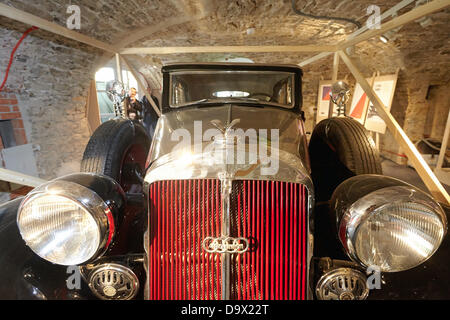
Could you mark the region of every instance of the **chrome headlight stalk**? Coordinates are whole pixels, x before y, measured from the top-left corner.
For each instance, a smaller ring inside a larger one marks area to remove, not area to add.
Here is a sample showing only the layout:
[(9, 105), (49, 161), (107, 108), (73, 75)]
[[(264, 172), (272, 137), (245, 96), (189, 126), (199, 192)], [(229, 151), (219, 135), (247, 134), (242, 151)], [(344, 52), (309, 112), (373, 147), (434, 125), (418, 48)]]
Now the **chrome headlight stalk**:
[(53, 263), (63, 265), (77, 265), (92, 261), (105, 253), (112, 241), (116, 229), (117, 217), (125, 202), (125, 196), (119, 185), (112, 179), (105, 176), (87, 173), (66, 176), (49, 182), (36, 188), (25, 197), (18, 210), (17, 221), (20, 233), (22, 237), (31, 250), (44, 259)]
[(338, 236), (348, 256), (365, 267), (375, 267), (384, 272), (395, 272), (411, 269), (421, 264), (431, 257), (440, 245), (447, 230), (447, 221), (445, 213), (439, 204), (427, 194), (415, 187), (393, 178), (376, 175), (361, 175), (349, 179), (342, 183), (335, 191), (332, 197), (331, 204), (336, 213)]

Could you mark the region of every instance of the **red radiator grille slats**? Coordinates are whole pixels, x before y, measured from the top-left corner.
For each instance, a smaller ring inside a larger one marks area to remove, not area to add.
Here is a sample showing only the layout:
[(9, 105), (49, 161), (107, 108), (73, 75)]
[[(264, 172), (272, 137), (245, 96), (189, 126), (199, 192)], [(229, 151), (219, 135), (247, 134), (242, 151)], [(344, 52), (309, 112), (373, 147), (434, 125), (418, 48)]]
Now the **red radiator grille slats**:
[[(250, 250), (242, 254), (231, 254), (230, 285), (232, 299), (257, 299), (274, 300), (305, 299), (307, 287), (307, 192), (304, 186), (299, 184), (271, 181), (233, 181), (230, 214), (231, 237), (244, 237), (250, 241)], [(221, 299), (222, 281), (221, 268), (222, 254), (205, 252), (202, 246), (203, 239), (209, 236), (221, 237), (221, 185), (219, 180), (177, 180), (156, 182), (149, 187), (149, 229), (150, 233), (149, 254), (149, 298), (158, 300), (165, 299)]]

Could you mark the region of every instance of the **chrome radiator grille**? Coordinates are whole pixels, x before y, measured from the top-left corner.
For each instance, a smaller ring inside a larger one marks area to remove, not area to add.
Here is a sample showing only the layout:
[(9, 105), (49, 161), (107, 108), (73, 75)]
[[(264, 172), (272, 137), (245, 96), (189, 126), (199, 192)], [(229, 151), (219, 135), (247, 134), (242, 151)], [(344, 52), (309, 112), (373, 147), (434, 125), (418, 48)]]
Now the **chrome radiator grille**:
[(231, 256), (229, 286), (229, 295), (231, 299), (305, 299), (307, 286), (307, 192), (305, 187), (299, 184), (271, 181), (237, 180), (232, 182), (230, 217), (231, 237), (248, 239), (250, 245), (245, 253), (212, 253), (205, 251), (201, 244), (206, 237), (221, 237), (222, 218), (221, 181), (210, 180), (180, 180), (155, 182), (149, 187), (149, 235), (148, 282), (150, 299), (222, 299), (222, 264), (223, 256), (227, 254)]

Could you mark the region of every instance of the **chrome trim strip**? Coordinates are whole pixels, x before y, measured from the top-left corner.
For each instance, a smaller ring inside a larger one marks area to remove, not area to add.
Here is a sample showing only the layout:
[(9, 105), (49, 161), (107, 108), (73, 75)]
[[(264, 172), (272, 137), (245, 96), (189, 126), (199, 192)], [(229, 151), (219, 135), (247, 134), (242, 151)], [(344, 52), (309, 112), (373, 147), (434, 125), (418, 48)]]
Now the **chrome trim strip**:
[[(226, 164), (224, 172), (220, 172), (218, 176), (221, 182), (221, 192), (222, 212), (221, 221), (222, 225), (221, 232), (221, 237), (229, 237), (231, 234), (231, 222), (230, 211), (231, 203), (232, 183), (234, 176), (230, 169), (230, 165)], [(222, 300), (230, 300), (231, 294), (231, 282), (230, 278), (231, 268), (231, 253), (223, 253), (222, 256), (221, 270), (222, 274)], [(226, 147), (230, 131), (235, 123), (237, 123), (241, 120), (237, 119), (232, 122), (232, 108), (230, 104), (228, 107), (228, 114), (227, 125), (224, 126), (223, 133)], [(225, 159), (227, 159), (229, 148), (225, 148)]]
[[(220, 174), (221, 188), (221, 199), (222, 203), (221, 222), (222, 223), (221, 234), (222, 237), (229, 237), (231, 234), (231, 222), (230, 211), (231, 203), (232, 181), (232, 176), (226, 173), (222, 173), (224, 174)], [(222, 300), (230, 300), (231, 290), (230, 273), (231, 257), (230, 253), (226, 252), (222, 254), (222, 261), (221, 265), (222, 279)]]

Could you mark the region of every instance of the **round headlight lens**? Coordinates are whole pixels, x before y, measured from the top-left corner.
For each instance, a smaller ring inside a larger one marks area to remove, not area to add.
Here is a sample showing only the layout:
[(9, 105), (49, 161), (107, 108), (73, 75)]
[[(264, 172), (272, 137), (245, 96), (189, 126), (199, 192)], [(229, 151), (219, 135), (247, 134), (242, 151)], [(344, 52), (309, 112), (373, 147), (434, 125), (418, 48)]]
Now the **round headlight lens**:
[(88, 260), (94, 256), (101, 244), (101, 237), (99, 225), (90, 212), (89, 212), (78, 203), (61, 195), (52, 195), (42, 194), (30, 199), (22, 206), (18, 216), (18, 223), (21, 234), (27, 245), (37, 254), (41, 257), (53, 263), (64, 265), (75, 265), (80, 264)]
[(344, 205), (339, 207), (338, 217), (339, 237), (348, 255), (355, 261), (367, 267), (376, 267), (385, 272), (394, 272), (406, 270), (416, 267), (431, 257), (440, 245), (446, 232), (447, 222), (445, 214), (440, 205), (425, 193), (411, 186), (403, 185), (399, 186), (388, 186), (368, 193), (352, 203), (337, 196), (334, 201), (339, 204), (340, 200)]
[(405, 202), (407, 203), (389, 204), (384, 206), (376, 210), (360, 223), (355, 234), (354, 243), (355, 252), (360, 262), (367, 266), (378, 266), (381, 270), (393, 272), (410, 269), (420, 264), (429, 258), (436, 250), (439, 246), (444, 236), (444, 230), (442, 222), (439, 216), (430, 208), (425, 205), (419, 203)]

